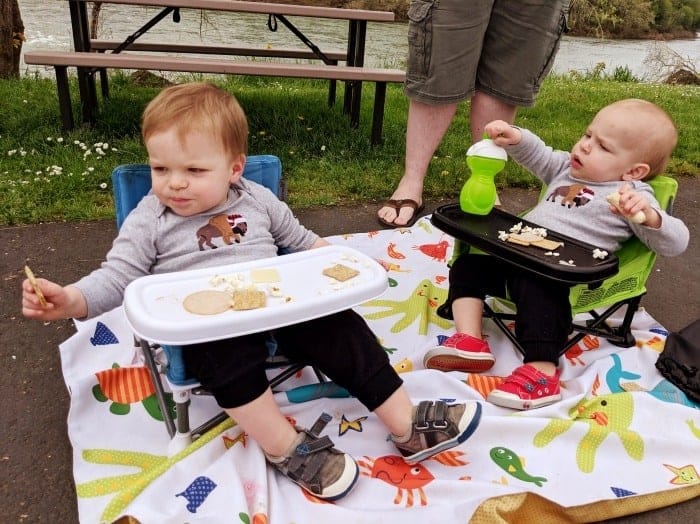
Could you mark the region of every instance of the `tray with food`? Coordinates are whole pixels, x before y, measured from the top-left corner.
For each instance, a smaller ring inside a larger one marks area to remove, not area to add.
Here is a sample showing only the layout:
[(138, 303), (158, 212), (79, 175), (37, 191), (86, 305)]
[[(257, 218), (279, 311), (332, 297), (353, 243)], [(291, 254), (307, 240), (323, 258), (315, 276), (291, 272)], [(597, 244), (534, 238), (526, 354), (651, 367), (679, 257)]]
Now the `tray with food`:
[(151, 275), (139, 278), (128, 285), (125, 292), (124, 305), (127, 320), (136, 335), (144, 339), (162, 344), (183, 345), (238, 336), (280, 327), (323, 316), (353, 307), (381, 295), (388, 287), (387, 273), (377, 261), (354, 249), (344, 246), (326, 246), (321, 248), (253, 261), (188, 271)]
[(432, 214), (431, 221), (440, 230), (485, 252), (545, 277), (573, 284), (585, 284), (594, 285), (616, 274), (618, 270), (618, 260), (616, 256), (597, 247), (541, 227), (495, 207), (488, 215), (481, 216), (463, 212), (458, 203), (442, 205)]

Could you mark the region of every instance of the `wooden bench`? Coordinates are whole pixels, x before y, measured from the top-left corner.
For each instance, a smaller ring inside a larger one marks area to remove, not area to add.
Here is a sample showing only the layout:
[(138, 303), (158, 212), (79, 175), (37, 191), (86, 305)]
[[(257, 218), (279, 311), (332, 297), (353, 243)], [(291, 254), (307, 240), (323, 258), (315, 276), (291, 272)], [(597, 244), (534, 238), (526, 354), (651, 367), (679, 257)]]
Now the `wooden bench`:
[[(127, 44), (116, 40), (90, 39), (90, 49), (102, 53), (109, 51), (115, 52), (128, 51), (163, 53), (245, 56), (259, 58), (278, 58), (302, 60), (321, 60), (328, 65), (338, 65), (338, 63), (347, 61), (347, 52), (336, 50), (320, 51), (324, 56), (320, 56), (309, 48), (282, 48), (240, 47), (205, 45), (181, 44), (158, 42), (131, 42)], [(100, 69), (100, 86), (104, 98), (109, 97), (108, 76), (105, 69)], [(329, 108), (334, 105), (336, 97), (336, 79), (329, 80), (328, 102)]]
[[(64, 129), (68, 130), (73, 129), (74, 125), (67, 71), (67, 67), (173, 71), (208, 74), (224, 74), (337, 80), (355, 83), (358, 90), (362, 82), (375, 82), (375, 93), (371, 132), (371, 144), (381, 144), (384, 109), (387, 83), (402, 83), (405, 78), (404, 70), (358, 67), (252, 61), (242, 61), (166, 56), (156, 57), (124, 53), (116, 54), (109, 54), (86, 52), (61, 52), (35, 51), (24, 53), (25, 64), (51, 66), (55, 68), (60, 112)], [(93, 123), (98, 100), (82, 100), (83, 121)], [(360, 96), (355, 96), (351, 110), (351, 125), (356, 128), (359, 124), (359, 112)]]

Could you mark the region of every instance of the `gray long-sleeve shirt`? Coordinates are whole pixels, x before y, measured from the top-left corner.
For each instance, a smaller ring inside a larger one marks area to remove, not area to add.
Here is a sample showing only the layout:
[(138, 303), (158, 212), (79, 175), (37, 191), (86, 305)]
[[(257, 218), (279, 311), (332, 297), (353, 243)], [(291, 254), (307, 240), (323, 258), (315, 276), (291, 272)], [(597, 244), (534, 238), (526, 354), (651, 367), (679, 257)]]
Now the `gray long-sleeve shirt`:
[(229, 190), (228, 198), (225, 203), (207, 212), (188, 217), (177, 215), (161, 204), (156, 197), (150, 194), (143, 198), (125, 220), (101, 268), (84, 277), (74, 284), (83, 294), (87, 302), (89, 319), (121, 304), (126, 286), (135, 279), (144, 275), (202, 268), (276, 256), (279, 245), (294, 251), (309, 249), (320, 237), (302, 226), (285, 203), (281, 201), (268, 189), (254, 182), (241, 179), (237, 185)]
[[(651, 249), (662, 256), (677, 256), (686, 249), (689, 239), (689, 230), (681, 220), (668, 214), (661, 209), (650, 185), (642, 181), (627, 182), (619, 181), (597, 183), (574, 178), (571, 174), (570, 163), (570, 153), (563, 151), (555, 151), (530, 131), (521, 128), (522, 138), (519, 143), (505, 148), (511, 157), (548, 185), (546, 195), (524, 218), (541, 226), (594, 245), (611, 252), (618, 250), (622, 242), (635, 235)], [(635, 189), (645, 193), (653, 208), (661, 214), (662, 225), (657, 229), (633, 223), (624, 217), (611, 212), (605, 197), (608, 193), (616, 192), (623, 183), (632, 183)]]

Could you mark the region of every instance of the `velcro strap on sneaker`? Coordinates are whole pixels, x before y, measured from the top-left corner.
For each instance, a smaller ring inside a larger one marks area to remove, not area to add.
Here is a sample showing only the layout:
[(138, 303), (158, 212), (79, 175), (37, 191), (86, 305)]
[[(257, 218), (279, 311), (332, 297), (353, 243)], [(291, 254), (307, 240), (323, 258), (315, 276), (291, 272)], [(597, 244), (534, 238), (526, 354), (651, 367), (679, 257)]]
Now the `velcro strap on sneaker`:
[(312, 426), (307, 432), (313, 436), (318, 437), (325, 427), (332, 419), (331, 415), (324, 412), (319, 417)]
[(435, 406), (433, 414), (433, 426), (436, 428), (441, 428), (443, 429), (447, 427), (447, 404), (443, 401), (435, 401), (434, 404)]
[(329, 437), (325, 436), (319, 439), (309, 434), (309, 437), (295, 448), (295, 453), (291, 456), (287, 465), (288, 476), (292, 479), (296, 481), (300, 480), (312, 487), (319, 487), (318, 479), (314, 480), (319, 472), (325, 461), (324, 456), (316, 453), (319, 451), (333, 447), (333, 443)]
[(428, 410), (432, 403), (431, 401), (421, 401), (416, 409), (415, 417), (414, 419), (415, 425), (415, 429), (419, 430), (423, 430), (428, 428), (427, 418)]

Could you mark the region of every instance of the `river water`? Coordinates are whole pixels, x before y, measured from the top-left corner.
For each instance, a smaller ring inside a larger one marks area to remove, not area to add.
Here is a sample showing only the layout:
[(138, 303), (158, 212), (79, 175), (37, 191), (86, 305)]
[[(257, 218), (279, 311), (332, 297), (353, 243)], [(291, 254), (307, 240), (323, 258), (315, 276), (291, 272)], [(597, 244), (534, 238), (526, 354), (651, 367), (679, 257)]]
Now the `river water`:
[[(605, 63), (605, 73), (612, 73), (616, 67), (627, 67), (638, 79), (651, 80), (660, 78), (659, 63), (644, 63), (650, 56), (658, 53), (660, 48), (675, 52), (685, 63), (692, 63), (697, 71), (700, 63), (700, 39), (676, 40), (661, 44), (645, 40), (603, 40), (564, 36), (553, 70), (560, 74), (574, 70), (584, 73), (592, 70), (600, 63)], [(164, 20), (140, 39), (169, 42), (242, 45), (304, 47), (293, 34), (280, 23), (277, 33), (269, 31), (266, 26), (267, 19), (265, 15), (209, 12), (203, 15), (199, 11), (181, 10), (181, 23), (177, 24), (170, 19)], [(71, 49), (72, 42), (68, 4), (65, 0), (19, 0), (27, 40), (23, 47), (23, 51), (39, 49)], [(404, 68), (407, 47), (405, 23), (368, 23), (365, 64), (370, 66)], [(123, 39), (159, 12), (159, 8), (148, 8), (119, 5), (104, 5), (101, 14), (100, 38)], [(290, 16), (291, 21), (321, 49), (345, 49), (347, 22), (331, 20), (311, 20)], [(32, 72), (37, 70), (23, 65), (23, 72)], [(52, 71), (39, 68), (41, 74)]]

